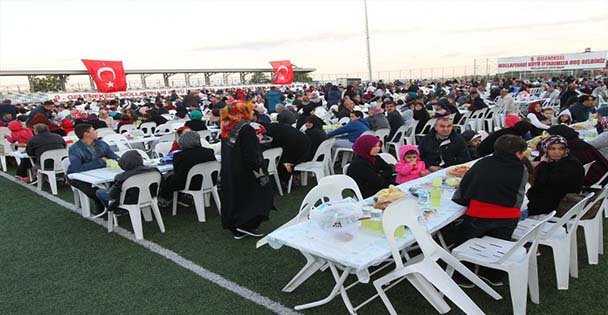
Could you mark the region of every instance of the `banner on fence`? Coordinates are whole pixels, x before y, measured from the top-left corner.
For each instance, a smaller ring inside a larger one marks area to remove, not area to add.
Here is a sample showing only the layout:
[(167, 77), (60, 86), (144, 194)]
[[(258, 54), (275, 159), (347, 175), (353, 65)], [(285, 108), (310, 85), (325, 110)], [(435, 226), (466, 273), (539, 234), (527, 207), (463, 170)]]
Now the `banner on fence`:
[(606, 67), (608, 55), (608, 51), (600, 51), (596, 52), (565, 54), (542, 55), (514, 57), (498, 58), (497, 63), (497, 73), (532, 71), (542, 71), (588, 69), (601, 69)]

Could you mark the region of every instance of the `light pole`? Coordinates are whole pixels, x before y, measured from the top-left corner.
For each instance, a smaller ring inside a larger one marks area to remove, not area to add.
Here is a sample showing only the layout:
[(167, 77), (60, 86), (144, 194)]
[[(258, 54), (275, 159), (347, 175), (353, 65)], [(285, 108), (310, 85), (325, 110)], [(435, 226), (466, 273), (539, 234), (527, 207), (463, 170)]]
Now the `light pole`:
[(370, 40), (368, 22), (367, 6), (367, 2), (368, 1), (364, 0), (365, 18), (366, 37), (367, 53), (368, 73), (370, 83), (372, 80), (372, 66), (371, 61), (370, 44)]

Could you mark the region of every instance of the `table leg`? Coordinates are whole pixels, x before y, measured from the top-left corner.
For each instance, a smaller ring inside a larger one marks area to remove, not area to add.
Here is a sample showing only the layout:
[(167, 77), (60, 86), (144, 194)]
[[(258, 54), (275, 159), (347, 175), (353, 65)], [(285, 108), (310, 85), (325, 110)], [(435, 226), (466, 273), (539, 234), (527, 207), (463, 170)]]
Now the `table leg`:
[(311, 276), (315, 273), (325, 264), (324, 260), (316, 258), (311, 255), (306, 253), (302, 253), (305, 257), (307, 261), (305, 265), (290, 281), (282, 290), (284, 292), (292, 292)]
[(321, 300), (301, 305), (298, 305), (293, 308), (296, 310), (301, 310), (319, 306), (326, 304), (333, 300), (337, 294), (341, 294), (344, 302), (350, 314), (355, 314), (354, 310), (343, 285), (346, 279), (351, 272), (351, 268), (347, 267), (340, 276), (335, 266), (332, 262), (328, 262), (329, 265), (336, 283), (329, 295), (325, 298)]

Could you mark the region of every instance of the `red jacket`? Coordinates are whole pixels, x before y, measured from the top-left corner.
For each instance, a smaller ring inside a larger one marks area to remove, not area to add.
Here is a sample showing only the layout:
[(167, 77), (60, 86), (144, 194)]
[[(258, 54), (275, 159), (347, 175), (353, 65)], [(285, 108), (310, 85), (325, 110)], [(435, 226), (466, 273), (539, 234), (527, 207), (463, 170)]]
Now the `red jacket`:
[(26, 128), (20, 121), (15, 120), (8, 123), (8, 127), (11, 132), (10, 136), (6, 137), (9, 142), (12, 143), (16, 142), (21, 143), (26, 145), (29, 139), (33, 137), (33, 133), (32, 130)]

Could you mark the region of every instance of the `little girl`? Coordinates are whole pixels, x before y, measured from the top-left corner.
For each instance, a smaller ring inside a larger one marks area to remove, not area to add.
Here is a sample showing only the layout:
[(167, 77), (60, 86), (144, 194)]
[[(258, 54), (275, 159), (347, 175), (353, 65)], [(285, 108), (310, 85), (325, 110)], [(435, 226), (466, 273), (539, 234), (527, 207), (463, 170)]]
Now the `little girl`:
[(416, 146), (412, 145), (405, 145), (400, 148), (399, 153), (400, 161), (395, 165), (395, 169), (397, 173), (396, 183), (399, 184), (410, 181), (429, 174), (429, 170), (426, 170), (425, 163), (419, 159), (419, 152)]

